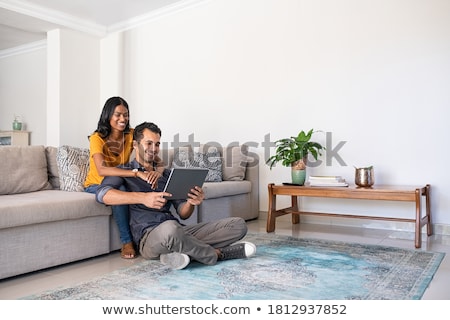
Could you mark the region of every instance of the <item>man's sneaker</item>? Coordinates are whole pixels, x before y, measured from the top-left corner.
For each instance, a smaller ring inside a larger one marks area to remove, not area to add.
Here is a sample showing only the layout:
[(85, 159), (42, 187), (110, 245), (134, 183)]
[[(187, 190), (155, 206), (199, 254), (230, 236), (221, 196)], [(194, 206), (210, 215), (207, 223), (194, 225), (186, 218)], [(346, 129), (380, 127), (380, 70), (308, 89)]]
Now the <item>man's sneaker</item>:
[(240, 242), (220, 249), (221, 253), (219, 257), (219, 260), (227, 260), (234, 259), (247, 258), (254, 255), (256, 252), (256, 247), (253, 243), (247, 242), (243, 241), (245, 242)]
[(177, 270), (183, 269), (184, 268), (190, 263), (190, 259), (188, 255), (181, 253), (176, 252), (172, 252), (172, 253), (165, 254), (161, 254), (160, 257), (160, 262), (165, 265), (172, 269)]

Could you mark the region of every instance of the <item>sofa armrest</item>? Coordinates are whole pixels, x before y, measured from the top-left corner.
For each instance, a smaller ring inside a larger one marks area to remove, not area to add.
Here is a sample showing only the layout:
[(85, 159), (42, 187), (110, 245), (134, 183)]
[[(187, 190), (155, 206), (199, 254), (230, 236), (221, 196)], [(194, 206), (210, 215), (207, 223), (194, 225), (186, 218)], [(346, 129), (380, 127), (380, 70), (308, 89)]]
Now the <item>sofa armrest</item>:
[(251, 182), (251, 209), (254, 217), (257, 218), (259, 214), (259, 164), (257, 160), (255, 158), (254, 162), (249, 162), (248, 161), (246, 170), (245, 179)]

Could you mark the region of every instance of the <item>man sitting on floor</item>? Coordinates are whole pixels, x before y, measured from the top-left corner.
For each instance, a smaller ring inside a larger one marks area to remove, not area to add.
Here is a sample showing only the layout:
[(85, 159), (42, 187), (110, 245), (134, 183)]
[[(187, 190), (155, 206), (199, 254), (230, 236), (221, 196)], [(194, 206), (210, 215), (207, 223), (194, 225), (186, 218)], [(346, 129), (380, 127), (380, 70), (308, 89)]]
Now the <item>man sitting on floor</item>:
[[(213, 265), (218, 261), (239, 258), (246, 258), (255, 254), (256, 246), (249, 242), (243, 242), (235, 243), (243, 238), (247, 232), (247, 226), (244, 220), (238, 217), (225, 218), (217, 221), (187, 226), (183, 225), (170, 211), (171, 204), (175, 207), (181, 219), (188, 219), (192, 214), (195, 206), (201, 204), (204, 198), (203, 190), (198, 186), (193, 187), (185, 200), (166, 200), (171, 194), (162, 191), (165, 185), (170, 171), (166, 169), (163, 175), (158, 181), (158, 187), (153, 190), (150, 184), (136, 177), (139, 171), (154, 171), (160, 146), (161, 130), (153, 123), (145, 122), (135, 127), (133, 146), (136, 156), (135, 160), (120, 167), (135, 171), (135, 177), (105, 177), (96, 193), (96, 200), (107, 205), (119, 205), (126, 204), (130, 205), (130, 225), (134, 240), (138, 247), (141, 255), (146, 259), (155, 259), (159, 258), (162, 263), (174, 269), (183, 269), (188, 265), (191, 259), (207, 265)], [(127, 191), (118, 190), (123, 184)]]

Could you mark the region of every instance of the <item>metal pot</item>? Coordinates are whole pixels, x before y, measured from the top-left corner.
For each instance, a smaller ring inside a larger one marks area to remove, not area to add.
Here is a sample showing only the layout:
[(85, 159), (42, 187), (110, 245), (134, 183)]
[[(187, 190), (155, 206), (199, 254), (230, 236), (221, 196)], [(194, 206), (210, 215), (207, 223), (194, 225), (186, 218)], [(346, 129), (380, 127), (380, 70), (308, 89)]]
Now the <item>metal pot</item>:
[(360, 168), (356, 168), (355, 166), (355, 184), (360, 187), (371, 187), (374, 183), (374, 173), (373, 166), (368, 166), (370, 167)]

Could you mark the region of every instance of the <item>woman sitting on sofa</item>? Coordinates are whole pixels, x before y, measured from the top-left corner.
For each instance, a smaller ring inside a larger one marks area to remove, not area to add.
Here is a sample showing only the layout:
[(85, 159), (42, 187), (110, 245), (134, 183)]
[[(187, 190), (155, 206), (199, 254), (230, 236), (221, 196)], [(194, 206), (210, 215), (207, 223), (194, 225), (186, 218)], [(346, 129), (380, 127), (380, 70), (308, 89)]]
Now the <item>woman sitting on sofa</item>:
[[(98, 122), (97, 129), (89, 136), (90, 144), (90, 162), (89, 171), (86, 178), (84, 186), (86, 192), (95, 193), (105, 176), (113, 176), (126, 177), (135, 176), (140, 178), (155, 186), (164, 168), (162, 164), (155, 171), (147, 172), (135, 172), (118, 168), (117, 166), (128, 163), (133, 149), (133, 135), (134, 129), (129, 127), (129, 108), (127, 103), (122, 97), (111, 97), (106, 101)], [(129, 225), (129, 214), (127, 205), (120, 205), (116, 206), (112, 206), (112, 213), (118, 227), (122, 244), (121, 257), (125, 259), (131, 259), (136, 256), (136, 252), (133, 243)]]

